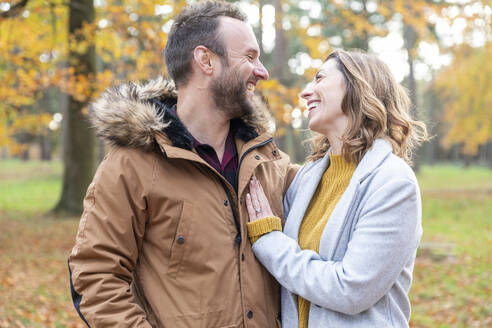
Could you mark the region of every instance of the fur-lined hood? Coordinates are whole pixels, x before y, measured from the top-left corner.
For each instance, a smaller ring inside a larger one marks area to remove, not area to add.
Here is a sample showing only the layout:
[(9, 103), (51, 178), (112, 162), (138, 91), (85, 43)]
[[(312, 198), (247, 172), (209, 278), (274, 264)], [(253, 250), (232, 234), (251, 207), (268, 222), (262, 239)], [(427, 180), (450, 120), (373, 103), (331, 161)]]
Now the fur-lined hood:
[[(173, 83), (160, 77), (143, 84), (131, 82), (107, 90), (91, 105), (89, 118), (96, 131), (97, 135), (112, 145), (135, 147), (147, 151), (155, 149), (156, 142), (155, 134), (161, 131), (166, 134), (174, 146), (186, 149), (192, 149), (192, 137), (183, 124), (173, 115), (169, 111), (177, 103), (177, 91)], [(236, 136), (247, 141), (267, 131), (267, 123), (270, 118), (270, 114), (264, 102), (256, 98), (255, 103), (257, 109), (254, 115), (230, 121), (236, 125)]]

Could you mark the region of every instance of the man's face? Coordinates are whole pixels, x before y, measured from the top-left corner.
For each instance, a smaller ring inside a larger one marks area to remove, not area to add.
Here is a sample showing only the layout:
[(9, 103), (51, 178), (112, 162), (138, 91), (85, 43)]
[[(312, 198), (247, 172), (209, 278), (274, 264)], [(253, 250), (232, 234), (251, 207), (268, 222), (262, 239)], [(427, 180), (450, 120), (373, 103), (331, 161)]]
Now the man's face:
[(222, 38), (227, 53), (226, 58), (222, 61), (222, 65), (220, 75), (213, 80), (210, 86), (212, 95), (217, 106), (227, 114), (230, 119), (235, 118), (250, 114), (254, 109), (252, 101), (256, 85), (259, 80), (266, 80), (269, 76), (267, 71), (259, 59), (259, 47), (253, 32), (251, 28), (245, 23), (239, 20), (227, 17), (222, 17), (219, 29), (219, 33)]

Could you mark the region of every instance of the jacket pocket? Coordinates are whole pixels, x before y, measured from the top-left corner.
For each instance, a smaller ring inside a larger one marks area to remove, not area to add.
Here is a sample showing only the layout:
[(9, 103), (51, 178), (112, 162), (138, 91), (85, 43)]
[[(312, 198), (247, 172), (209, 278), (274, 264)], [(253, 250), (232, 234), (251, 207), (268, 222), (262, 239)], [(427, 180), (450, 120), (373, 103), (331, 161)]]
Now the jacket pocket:
[(190, 246), (191, 236), (192, 231), (193, 205), (187, 201), (185, 199), (182, 204), (182, 208), (177, 225), (176, 231), (173, 242), (171, 248), (171, 254), (170, 261), (167, 273), (172, 277), (175, 278), (177, 274), (180, 270), (182, 261), (185, 254), (187, 250)]

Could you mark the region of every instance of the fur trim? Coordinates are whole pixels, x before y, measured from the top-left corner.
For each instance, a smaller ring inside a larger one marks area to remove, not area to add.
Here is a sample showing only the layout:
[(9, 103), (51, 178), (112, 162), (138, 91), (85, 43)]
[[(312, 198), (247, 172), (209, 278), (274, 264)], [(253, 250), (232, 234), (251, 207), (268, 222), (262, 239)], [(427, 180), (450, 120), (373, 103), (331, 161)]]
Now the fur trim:
[[(89, 118), (98, 136), (112, 145), (135, 147), (147, 151), (155, 150), (155, 132), (162, 131), (166, 133), (174, 146), (186, 149), (192, 149), (192, 139), (191, 135), (180, 121), (167, 112), (177, 101), (177, 91), (173, 83), (164, 79), (163, 76), (143, 84), (139, 84), (131, 82), (107, 90), (91, 105)], [(257, 109), (253, 115), (232, 121), (236, 129), (236, 135), (243, 140), (247, 141), (266, 131), (266, 127), (271, 116), (265, 103), (258, 99), (254, 99)]]
[(109, 89), (102, 94), (102, 96), (93, 103), (90, 108), (90, 120), (96, 131), (96, 135), (113, 145), (135, 147), (148, 151), (154, 148), (155, 144), (155, 140), (154, 136), (155, 132), (163, 130), (168, 124), (164, 122), (162, 113), (159, 113), (151, 103), (144, 101), (149, 99), (159, 97), (176, 98), (176, 92), (174, 86), (171, 82), (167, 81), (162, 78), (159, 78), (142, 85), (137, 84), (132, 82), (124, 84), (118, 87)]

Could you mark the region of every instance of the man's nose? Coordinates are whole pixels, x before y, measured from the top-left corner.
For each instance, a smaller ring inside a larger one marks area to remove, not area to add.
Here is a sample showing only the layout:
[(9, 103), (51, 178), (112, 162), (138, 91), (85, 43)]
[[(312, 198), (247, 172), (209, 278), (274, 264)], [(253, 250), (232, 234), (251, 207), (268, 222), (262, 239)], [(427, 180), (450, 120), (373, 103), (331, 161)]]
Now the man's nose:
[(258, 60), (256, 66), (255, 64), (254, 72), (253, 72), (255, 76), (258, 80), (266, 80), (269, 78), (269, 74), (268, 72), (262, 63)]

